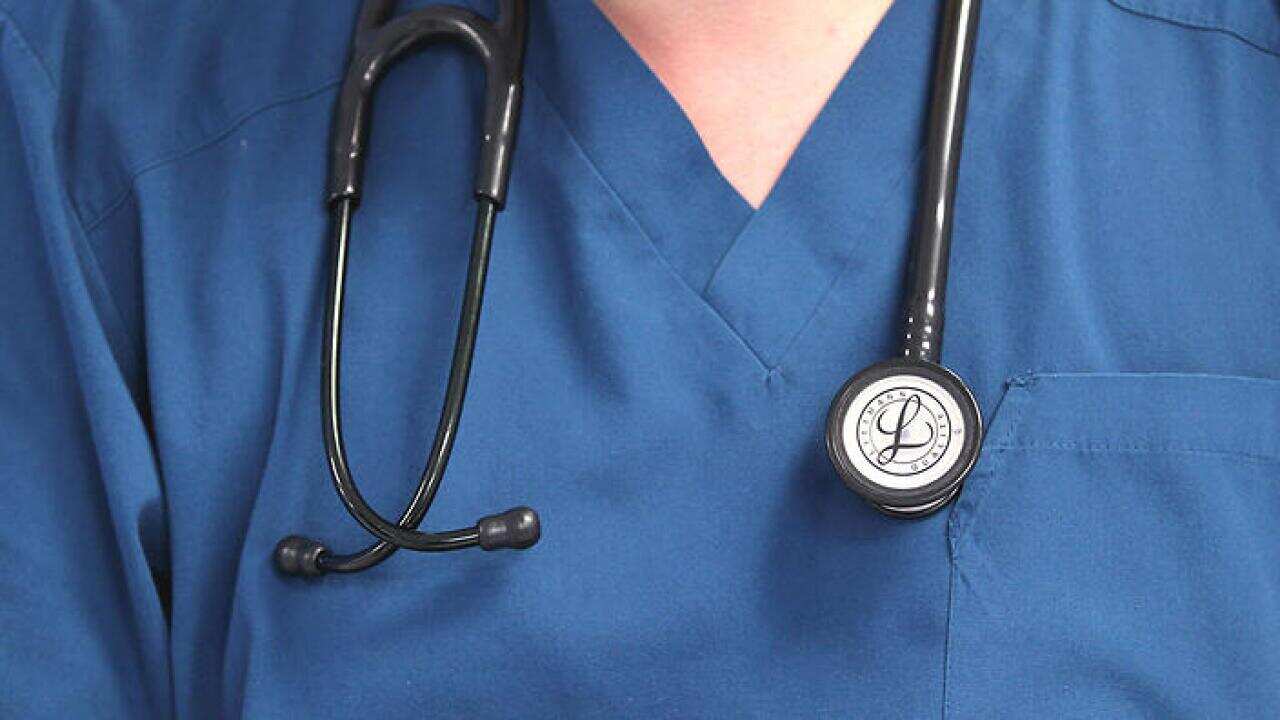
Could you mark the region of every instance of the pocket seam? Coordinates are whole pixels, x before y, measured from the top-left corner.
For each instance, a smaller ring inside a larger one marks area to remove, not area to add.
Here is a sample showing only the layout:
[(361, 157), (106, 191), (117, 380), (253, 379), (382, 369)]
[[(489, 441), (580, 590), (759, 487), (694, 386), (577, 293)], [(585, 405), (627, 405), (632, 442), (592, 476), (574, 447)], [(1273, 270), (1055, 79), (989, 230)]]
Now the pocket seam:
[[(954, 658), (951, 648), (957, 577), (960, 567), (958, 560), (961, 547), (969, 536), (969, 532), (993, 486), (996, 482), (1002, 459), (1007, 452), (1016, 428), (1021, 424), (1023, 403), (1016, 402), (1017, 398), (1027, 394), (1027, 386), (1035, 382), (1036, 377), (1032, 372), (1008, 378), (1004, 391), (991, 415), (992, 426), (998, 417), (1004, 419), (1004, 438), (989, 450), (984, 446), (982, 454), (985, 461), (980, 473), (971, 478), (985, 480), (976, 487), (968, 486), (977, 492), (968, 500), (968, 512), (958, 512), (954, 505), (948, 517), (947, 526), (949, 555), (948, 562), (947, 599), (941, 685), (941, 715), (944, 720), (951, 715), (951, 693), (949, 687), (953, 671)], [(1010, 406), (1011, 400), (1017, 407)]]
[[(1214, 447), (1212, 437), (1199, 444), (1194, 438), (1158, 437), (1158, 430), (1118, 442), (1101, 437), (1070, 438), (1071, 424), (1058, 424), (1046, 440), (1036, 438), (1043, 402), (1066, 401), (1069, 394), (1091, 389), (1074, 383), (1059, 387), (1054, 380), (1098, 377), (1148, 379), (1155, 377), (1187, 378), (1200, 395), (1218, 389), (1245, 397), (1244, 392), (1262, 395), (1249, 406), (1260, 408), (1270, 416), (1276, 407), (1272, 400), (1280, 396), (1280, 379), (1192, 373), (1028, 373), (1008, 380), (990, 421), (996, 431), (984, 447), (984, 462), (973, 475), (972, 494), (956, 503), (948, 520), (950, 558), (948, 570), (941, 689), (941, 716), (945, 718), (970, 714), (974, 672), (994, 663), (973, 651), (975, 622), (998, 628), (1000, 617), (974, 620), (982, 614), (984, 598), (982, 588), (985, 583), (1001, 583), (999, 557), (1006, 542), (1002, 533), (993, 532), (1001, 517), (985, 518), (987, 502), (997, 501), (1003, 514), (1003, 502), (992, 491), (999, 482), (1011, 485), (1000, 492), (1022, 492), (1026, 487), (1018, 467), (1025, 457), (1009, 455), (1019, 451), (1036, 451), (1093, 454), (1087, 462), (1105, 458), (1106, 454), (1182, 454), (1214, 458), (1217, 468), (1228, 462), (1266, 466), (1249, 470), (1255, 491), (1272, 492), (1269, 483), (1280, 479), (1271, 469), (1280, 467), (1280, 452), (1269, 440), (1251, 451), (1231, 449), (1238, 442), (1229, 438)], [(995, 597), (994, 612), (1016, 612), (1017, 604), (1032, 596), (1017, 590), (1009, 602), (995, 594), (984, 599)], [(1019, 542), (1037, 542), (1036, 528), (1029, 528), (1012, 537)], [(1259, 385), (1200, 386), (1205, 381), (1240, 380)], [(1187, 479), (1197, 482), (1201, 479), (1188, 475)], [(1131, 397), (1133, 388), (1124, 388)]]
[(1170, 453), (1200, 455), (1214, 457), (1224, 457), (1249, 462), (1265, 464), (1280, 464), (1280, 458), (1269, 455), (1241, 451), (1171, 445), (1118, 445), (1074, 442), (1048, 442), (1046, 443), (1021, 443), (997, 446), (991, 449), (997, 451), (1037, 450), (1042, 451), (1066, 451), (1103, 454), (1104, 453)]
[[(1202, 445), (1189, 438), (1163, 437), (1151, 438), (1137, 437), (1123, 444), (1096, 438), (1072, 437), (1073, 433), (1060, 432), (1053, 435), (1058, 439), (1040, 439), (1033, 437), (1020, 437), (1018, 433), (1026, 423), (1022, 412), (1028, 403), (1020, 401), (1017, 425), (1011, 423), (1005, 427), (1000, 439), (991, 438), (984, 446), (984, 450), (1054, 450), (1088, 452), (1179, 453), (1215, 457), (1228, 456), (1246, 461), (1280, 463), (1280, 452), (1268, 441), (1260, 447), (1255, 443), (1219, 442)], [(1021, 389), (1021, 396), (1035, 396), (1034, 389), (1045, 381), (1116, 381), (1203, 382), (1222, 383), (1224, 387), (1241, 387), (1240, 391), (1280, 398), (1280, 378), (1214, 373), (1149, 372), (1075, 372), (1029, 371), (1009, 379), (1006, 395), (1001, 404)]]
[[(973, 522), (996, 480), (999, 462), (1005, 451), (1012, 447), (1016, 429), (1021, 425), (1024, 405), (1019, 399), (1026, 395), (1028, 386), (1034, 384), (1038, 376), (1029, 372), (1008, 378), (1005, 384), (1005, 390), (991, 416), (991, 427), (1000, 419), (1004, 428), (1003, 437), (995, 445), (989, 446), (985, 440), (982, 449), (982, 456), (986, 461), (980, 471), (967, 484), (975, 493), (969, 498), (961, 498), (968, 500), (968, 512), (959, 512), (954, 507), (948, 518), (951, 560), (953, 564)], [(974, 487), (973, 480), (986, 480)]]
[(1093, 453), (1170, 453), (1229, 459), (1252, 464), (1280, 465), (1280, 456), (1244, 450), (1199, 447), (1176, 444), (1129, 444), (1095, 443), (1065, 440), (1049, 442), (1022, 442), (1015, 440), (1023, 424), (1028, 398), (1040, 380), (1095, 378), (1117, 379), (1128, 378), (1175, 378), (1253, 382), (1280, 387), (1280, 379), (1212, 373), (1121, 372), (1075, 372), (1027, 371), (1010, 377), (1005, 381), (1005, 390), (992, 413), (990, 426), (1001, 425), (1000, 438), (988, 438), (983, 442), (982, 455), (985, 463), (969, 480), (967, 489), (971, 494), (966, 498), (962, 492), (961, 504), (953, 508), (947, 522), (950, 557), (953, 566), (966, 542), (971, 539), (972, 529), (980, 517), (987, 498), (1000, 481), (999, 473), (1003, 457), (1007, 452), (1030, 450)]
[(1223, 34), (1255, 50), (1280, 57), (1280, 32), (1274, 29), (1270, 32), (1246, 26), (1241, 20), (1227, 17), (1204, 10), (1196, 12), (1165, 7), (1151, 0), (1110, 0), (1111, 4), (1121, 10), (1156, 21), (1161, 21), (1174, 26)]

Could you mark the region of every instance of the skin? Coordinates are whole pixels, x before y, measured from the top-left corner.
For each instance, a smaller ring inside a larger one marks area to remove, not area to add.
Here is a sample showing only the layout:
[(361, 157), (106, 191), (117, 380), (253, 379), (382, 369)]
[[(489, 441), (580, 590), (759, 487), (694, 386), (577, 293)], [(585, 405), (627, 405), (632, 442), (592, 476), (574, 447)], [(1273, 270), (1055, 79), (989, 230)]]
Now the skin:
[(894, 0), (596, 0), (598, 6), (658, 77), (688, 117), (723, 176), (755, 209), (762, 205), (799, 142)]

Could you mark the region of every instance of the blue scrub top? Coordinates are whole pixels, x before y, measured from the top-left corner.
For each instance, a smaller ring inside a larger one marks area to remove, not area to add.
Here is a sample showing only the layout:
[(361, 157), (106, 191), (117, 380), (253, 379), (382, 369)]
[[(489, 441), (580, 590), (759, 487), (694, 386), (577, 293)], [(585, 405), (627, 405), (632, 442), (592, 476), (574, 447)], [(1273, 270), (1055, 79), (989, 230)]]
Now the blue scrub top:
[[(370, 540), (333, 496), (321, 443), (320, 342), (328, 259), (324, 197), (327, 133), (357, 4), (344, 2), (0, 0), (0, 376), (0, 549), (0, 715), (8, 717), (903, 717), (1262, 717), (1280, 705), (1280, 6), (1261, 0), (986, 0), (955, 219), (946, 362), (973, 385), (988, 426), (984, 454), (955, 505), (918, 522), (880, 516), (841, 485), (823, 452), (823, 421), (832, 394), (856, 369), (894, 354), (939, 2), (898, 0), (809, 131), (764, 206), (754, 212), (719, 174), (681, 110), (627, 44), (587, 0), (534, 2), (525, 105), (509, 206), (500, 218), (472, 385), (451, 469), (428, 525), (442, 529), (523, 502), (542, 513), (543, 541), (528, 553), (398, 554), (369, 573), (307, 581), (279, 576), (269, 555), (283, 534), (305, 533), (347, 552)], [(458, 48), (434, 47), (401, 65), (379, 89), (366, 199), (356, 224), (343, 370), (348, 449), (362, 490), (385, 515), (398, 516), (421, 470), (443, 392), (467, 255), (482, 74)]]

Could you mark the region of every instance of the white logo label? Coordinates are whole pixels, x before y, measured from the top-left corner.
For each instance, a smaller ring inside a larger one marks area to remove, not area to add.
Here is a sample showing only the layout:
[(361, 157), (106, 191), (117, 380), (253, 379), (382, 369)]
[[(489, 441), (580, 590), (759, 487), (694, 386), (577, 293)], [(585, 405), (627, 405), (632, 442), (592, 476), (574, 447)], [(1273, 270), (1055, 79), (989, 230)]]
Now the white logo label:
[(881, 379), (864, 388), (854, 397), (843, 419), (841, 436), (844, 452), (858, 472), (873, 483), (892, 489), (913, 490), (935, 482), (952, 469), (961, 456), (967, 430), (958, 403), (944, 388), (931, 380), (916, 375), (904, 374)]

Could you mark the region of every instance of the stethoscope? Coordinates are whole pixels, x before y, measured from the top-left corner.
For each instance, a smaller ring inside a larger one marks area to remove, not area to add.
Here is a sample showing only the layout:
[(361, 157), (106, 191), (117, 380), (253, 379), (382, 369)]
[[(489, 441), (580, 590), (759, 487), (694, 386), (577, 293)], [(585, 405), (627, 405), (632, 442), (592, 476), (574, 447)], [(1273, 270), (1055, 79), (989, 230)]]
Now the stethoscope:
[[(475, 346), (496, 216), (505, 203), (522, 97), (522, 71), (527, 23), (527, 0), (499, 0), (498, 19), (491, 21), (467, 9), (445, 5), (432, 6), (389, 18), (396, 0), (366, 0), (359, 11), (350, 60), (337, 100), (331, 138), (328, 194), (332, 257), (322, 360), (324, 440), (332, 482), (345, 508), (377, 541), (359, 552), (336, 555), (318, 540), (295, 535), (282, 538), (274, 552), (275, 565), (286, 574), (308, 576), (367, 570), (400, 549), (437, 552), (478, 546), (486, 550), (530, 548), (541, 537), (538, 514), (524, 506), (481, 518), (470, 527), (442, 532), (418, 531), (440, 487), (458, 429)], [(360, 200), (373, 88), (393, 63), (411, 51), (438, 40), (458, 40), (481, 58), (486, 71), (484, 122), (475, 190), (477, 213), (463, 301), (442, 412), (428, 460), (411, 501), (396, 524), (369, 507), (355, 483), (346, 458), (340, 411), (341, 327), (351, 225)], [(982, 426), (974, 395), (957, 375), (939, 364), (956, 179), (981, 0), (946, 0), (934, 76), (924, 177), (914, 230), (902, 356), (870, 366), (853, 376), (837, 393), (826, 422), (826, 445), (832, 462), (845, 484), (882, 512), (897, 516), (922, 516), (945, 506), (957, 493), (980, 451)]]

